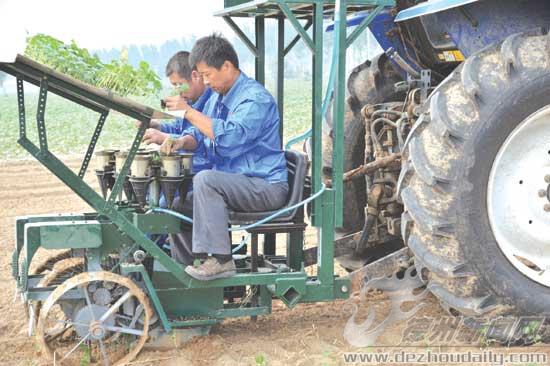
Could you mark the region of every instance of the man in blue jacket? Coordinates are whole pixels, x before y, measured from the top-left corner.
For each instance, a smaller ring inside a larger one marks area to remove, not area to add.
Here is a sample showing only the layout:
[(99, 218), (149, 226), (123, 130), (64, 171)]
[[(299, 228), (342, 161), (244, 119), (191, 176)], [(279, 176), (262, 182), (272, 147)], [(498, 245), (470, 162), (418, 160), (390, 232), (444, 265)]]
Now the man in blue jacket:
[[(187, 106), (190, 104), (195, 109), (202, 112), (213, 91), (203, 83), (203, 80), (196, 69), (190, 66), (189, 61), (189, 52), (185, 51), (180, 51), (170, 58), (166, 66), (165, 73), (172, 85), (178, 89), (182, 87), (186, 90), (177, 95), (166, 97), (164, 101), (168, 110), (181, 110), (183, 105)], [(160, 145), (170, 136), (176, 138), (182, 135), (185, 131), (193, 126), (185, 118), (180, 118), (173, 121), (164, 121), (152, 120), (144, 135), (143, 140), (146, 144), (155, 143)], [(194, 151), (193, 164), (193, 170), (196, 174), (202, 170), (211, 168), (211, 164), (208, 160), (204, 149), (198, 149)]]
[[(193, 193), (184, 204), (179, 202), (174, 206), (184, 212), (191, 206), (193, 215), (192, 250), (195, 255), (201, 256), (210, 255), (200, 266), (187, 265), (186, 272), (198, 280), (208, 280), (235, 275), (236, 269), (232, 257), (228, 232), (229, 210), (245, 212), (259, 212), (275, 210), (283, 206), (287, 200), (288, 190), (286, 162), (279, 135), (279, 116), (277, 106), (273, 98), (263, 86), (240, 71), (238, 57), (232, 45), (223, 37), (215, 34), (196, 41), (190, 56), (190, 64), (195, 65), (205, 84), (214, 90), (202, 113), (190, 106), (183, 106), (185, 117), (194, 127), (184, 137), (167, 139), (160, 150), (174, 150), (182, 149), (191, 150), (204, 148), (213, 164), (212, 170), (205, 170), (195, 176)], [(174, 239), (172, 248), (177, 252), (184, 247), (184, 243)], [(181, 262), (190, 263), (189, 257)]]

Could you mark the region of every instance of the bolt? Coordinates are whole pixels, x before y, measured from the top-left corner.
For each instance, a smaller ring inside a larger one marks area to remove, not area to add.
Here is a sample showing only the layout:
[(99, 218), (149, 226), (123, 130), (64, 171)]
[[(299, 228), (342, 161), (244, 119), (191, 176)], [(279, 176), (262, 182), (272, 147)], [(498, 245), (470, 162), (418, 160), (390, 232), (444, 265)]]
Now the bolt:
[(344, 284), (341, 288), (342, 293), (347, 293), (348, 291), (348, 287), (345, 285)]
[(550, 183), (550, 175), (546, 175), (544, 178), (544, 179), (546, 183)]
[(544, 211), (549, 212), (550, 212), (550, 204), (545, 204), (544, 207)]
[(541, 197), (541, 198), (546, 196), (547, 195), (547, 191), (543, 189), (542, 189), (538, 191), (538, 196)]

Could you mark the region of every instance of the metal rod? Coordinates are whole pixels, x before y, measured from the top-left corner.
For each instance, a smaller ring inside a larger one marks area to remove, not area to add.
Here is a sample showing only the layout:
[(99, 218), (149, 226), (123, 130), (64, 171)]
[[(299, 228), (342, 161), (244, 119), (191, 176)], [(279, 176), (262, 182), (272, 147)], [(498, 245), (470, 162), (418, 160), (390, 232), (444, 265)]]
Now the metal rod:
[[(289, 44), (284, 48), (284, 52), (283, 53), (285, 57), (293, 48), (299, 41), (301, 39), (301, 35), (299, 34), (297, 34)], [(312, 26), (313, 22), (310, 18), (304, 26), (304, 30), (307, 31)]]
[[(313, 55), (312, 98), (312, 136), (313, 140), (312, 179), (312, 192), (317, 192), (321, 189), (322, 181), (321, 173), (322, 169), (322, 89), (323, 67), (323, 4), (317, 3), (314, 5), (313, 36), (315, 47), (315, 51)], [(321, 200), (315, 200), (313, 203), (312, 220), (312, 224), (318, 228), (321, 224), (321, 217), (322, 207)]]
[(277, 84), (276, 93), (277, 101), (279, 112), (279, 118), (280, 120), (279, 129), (280, 143), (282, 148), (283, 144), (284, 120), (284, 64), (285, 50), (284, 46), (285, 38), (285, 19), (281, 16), (278, 20), (278, 33), (277, 56)]
[[(286, 3), (279, 2), (278, 4), (281, 10), (289, 20), (292, 25), (302, 38), (306, 44), (309, 49), (314, 53), (315, 46), (313, 40), (309, 36), (302, 26), (299, 21), (291, 10)], [(319, 5), (316, 2), (315, 6)]]
[(99, 320), (99, 323), (102, 323), (110, 316), (127, 300), (132, 296), (132, 294), (129, 289), (125, 294), (118, 299), (108, 310), (108, 311), (103, 314)]
[(84, 178), (87, 169), (95, 148), (105, 122), (109, 112), (105, 112), (101, 114), (92, 137), (86, 153), (81, 166), (79, 173), (79, 178)]
[(350, 47), (354, 42), (363, 32), (370, 24), (375, 17), (384, 9), (384, 6), (379, 6), (369, 13), (369, 14), (353, 31), (347, 38), (346, 41), (346, 49)]
[(229, 16), (223, 16), (223, 18), (229, 26), (237, 35), (245, 45), (252, 53), (256, 58), (258, 55), (258, 51), (252, 42), (240, 28)]
[(346, 0), (339, 0), (338, 6), (335, 10), (335, 26), (333, 47), (338, 51), (336, 74), (334, 88), (333, 131), (334, 135), (333, 140), (333, 159), (332, 182), (335, 196), (334, 201), (335, 216), (334, 220), (336, 228), (343, 225), (343, 158), (344, 132), (344, 119), (345, 109), (344, 105), (345, 91), (345, 76), (346, 54), (345, 41), (346, 43)]
[(25, 112), (24, 93), (23, 78), (18, 74), (16, 78), (17, 88), (18, 107), (19, 115), (19, 132), (20, 138), (26, 138), (26, 121)]
[(38, 135), (40, 146), (41, 151), (48, 151), (48, 147), (46, 131), (45, 123), (44, 118), (47, 99), (48, 86), (48, 82), (45, 76), (41, 81), (40, 85), (39, 100), (38, 98), (37, 117), (36, 115), (37, 123)]
[(136, 329), (121, 327), (115, 326), (103, 325), (102, 327), (107, 330), (115, 332), (117, 332), (134, 335), (138, 336), (142, 336), (143, 335), (143, 331)]
[(257, 16), (255, 19), (255, 35), (256, 47), (257, 53), (255, 61), (255, 69), (256, 79), (260, 84), (265, 85), (265, 20), (263, 16)]

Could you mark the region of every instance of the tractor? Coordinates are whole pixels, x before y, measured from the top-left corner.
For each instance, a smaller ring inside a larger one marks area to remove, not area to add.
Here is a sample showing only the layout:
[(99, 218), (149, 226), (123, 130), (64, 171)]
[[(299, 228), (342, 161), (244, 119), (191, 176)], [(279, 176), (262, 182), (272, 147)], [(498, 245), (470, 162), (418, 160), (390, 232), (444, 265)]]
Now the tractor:
[[(406, 246), (412, 252), (418, 275), (447, 311), (455, 315), (483, 317), (542, 315), (550, 299), (549, 282), (545, 273), (548, 265), (545, 233), (548, 228), (550, 147), (544, 143), (550, 132), (544, 125), (550, 99), (544, 96), (549, 81), (550, 47), (547, 31), (550, 19), (550, 7), (543, 1), (450, 1), (442, 0), (420, 1), (398, 0), (395, 7), (381, 10), (368, 26), (385, 52), (354, 68), (347, 81), (343, 138), (344, 178), (343, 225), (336, 229), (337, 241), (354, 241), (356, 249), (338, 259), (348, 270), (356, 270), (384, 255), (396, 245)], [(334, 128), (327, 117), (324, 126), (323, 174), (326, 180), (334, 179), (332, 161)], [(370, 13), (347, 20), (349, 25), (359, 25)]]
[[(19, 113), (19, 144), (94, 209), (86, 214), (29, 215), (18, 218), (11, 270), (29, 315), (29, 332), (38, 336), (44, 355), (60, 364), (79, 364), (83, 358), (102, 364), (125, 364), (134, 358), (148, 341), (183, 328), (201, 334), (225, 318), (243, 316), (256, 317), (270, 314), (274, 298), (291, 308), (300, 303), (345, 299), (371, 279), (387, 277), (414, 264), (417, 277), (451, 314), (472, 317), (543, 315), (550, 296), (544, 233), (550, 208), (550, 148), (545, 142), (550, 136), (550, 125), (545, 126), (550, 100), (545, 91), (550, 87), (550, 39), (545, 28), (550, 22), (550, 8), (544, 1), (530, 0), (325, 0), (225, 0), (223, 9), (214, 14), (227, 22), (255, 57), (255, 78), (263, 84), (266, 72), (265, 21), (277, 22), (276, 96), (281, 116), (284, 108), (284, 57), (299, 42), (303, 42), (312, 55), (312, 129), (289, 141), (289, 145), (305, 139), (306, 154), (286, 148), (290, 193), (284, 208), (269, 213), (231, 212), (231, 230), (246, 231), (251, 238), (233, 246), (239, 274), (230, 278), (207, 281), (193, 280), (155, 241), (159, 234), (179, 233), (192, 219), (159, 207), (159, 194), (185, 196), (193, 177), (188, 156), (160, 157), (139, 147), (150, 120), (173, 116), (73, 79), (23, 56), (0, 62), (0, 70), (16, 78)], [(49, 150), (44, 112), (51, 92), (98, 113), (98, 121), (78, 173), (70, 169)], [(129, 149), (95, 151), (95, 145), (112, 110), (142, 122)], [(368, 27), (385, 52), (353, 69), (346, 81), (346, 51)], [(36, 124), (38, 143), (27, 136), (24, 84), (39, 86)], [(323, 38), (332, 32), (333, 46), (327, 89), (323, 94)], [(102, 192), (97, 192), (83, 180), (92, 161)], [(254, 19), (254, 41), (235, 23), (236, 18)], [(304, 231), (309, 224), (317, 230), (317, 246), (306, 248)], [(58, 250), (42, 264), (35, 264), (38, 248)], [(294, 39), (285, 44), (285, 24), (297, 30)], [(338, 277), (334, 266), (335, 259), (351, 274)], [(285, 250), (276, 247), (276, 235), (286, 235)]]

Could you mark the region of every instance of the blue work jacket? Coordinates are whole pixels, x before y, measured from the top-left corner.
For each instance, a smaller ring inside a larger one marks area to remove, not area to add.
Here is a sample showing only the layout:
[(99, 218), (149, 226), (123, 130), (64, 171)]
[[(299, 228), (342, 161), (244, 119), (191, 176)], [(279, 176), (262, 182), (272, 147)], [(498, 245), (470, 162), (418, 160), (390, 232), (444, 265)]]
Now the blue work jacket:
[(280, 119), (278, 109), (275, 100), (263, 86), (242, 72), (227, 94), (223, 95), (213, 92), (210, 98), (204, 107), (203, 113), (212, 119), (214, 140), (209, 139), (194, 127), (188, 131), (198, 141), (198, 149), (205, 149), (213, 165), (213, 169), (221, 171), (266, 179), (269, 183), (288, 182), (285, 154), (281, 147), (279, 132)]

